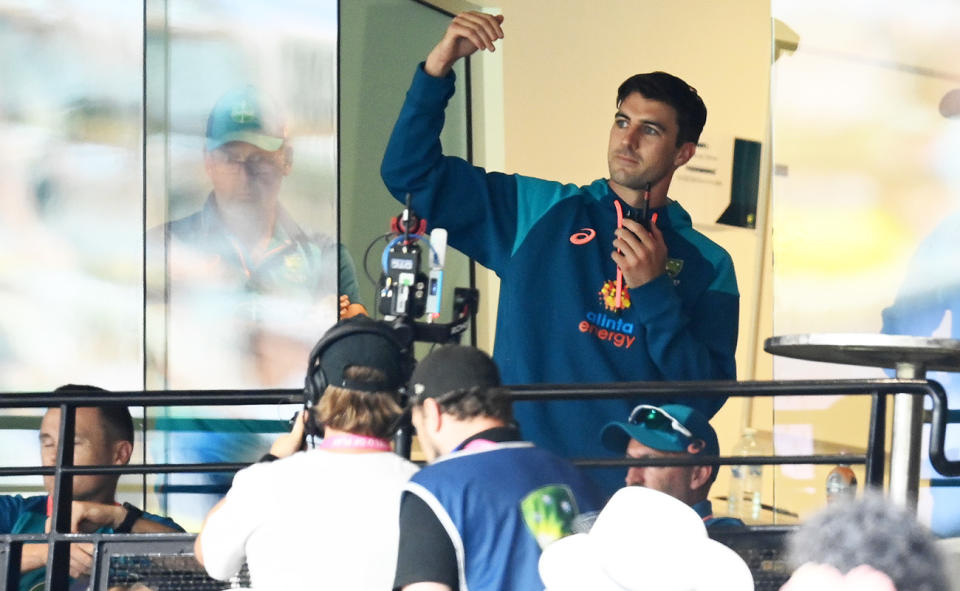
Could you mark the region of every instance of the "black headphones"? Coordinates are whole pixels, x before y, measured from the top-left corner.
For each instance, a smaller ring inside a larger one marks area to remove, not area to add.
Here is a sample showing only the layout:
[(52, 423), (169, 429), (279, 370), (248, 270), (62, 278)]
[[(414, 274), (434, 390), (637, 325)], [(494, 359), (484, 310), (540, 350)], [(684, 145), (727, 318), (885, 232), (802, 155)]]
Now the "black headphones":
[[(412, 353), (412, 342), (405, 342), (400, 331), (383, 322), (360, 316), (341, 321), (327, 332), (314, 347), (310, 354), (305, 380), (304, 399), (304, 409), (307, 413), (305, 434), (312, 437), (322, 436), (323, 431), (322, 426), (317, 423), (313, 410), (329, 385), (341, 386), (352, 389), (375, 391), (394, 391), (398, 402), (402, 405), (405, 387), (416, 363)], [(359, 335), (370, 335), (384, 339), (393, 349), (399, 368), (398, 383), (378, 384), (357, 384), (344, 379), (342, 375), (338, 376), (328, 376), (324, 368), (324, 356), (329, 354), (332, 349), (347, 339)]]

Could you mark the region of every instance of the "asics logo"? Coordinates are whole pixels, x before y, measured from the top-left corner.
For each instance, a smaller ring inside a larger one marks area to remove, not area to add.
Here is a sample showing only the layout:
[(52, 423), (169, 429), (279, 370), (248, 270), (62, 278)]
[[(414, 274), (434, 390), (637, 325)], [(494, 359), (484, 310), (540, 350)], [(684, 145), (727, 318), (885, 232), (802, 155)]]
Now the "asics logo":
[(570, 242), (575, 245), (583, 245), (589, 243), (596, 235), (596, 231), (589, 228), (583, 228), (570, 236)]

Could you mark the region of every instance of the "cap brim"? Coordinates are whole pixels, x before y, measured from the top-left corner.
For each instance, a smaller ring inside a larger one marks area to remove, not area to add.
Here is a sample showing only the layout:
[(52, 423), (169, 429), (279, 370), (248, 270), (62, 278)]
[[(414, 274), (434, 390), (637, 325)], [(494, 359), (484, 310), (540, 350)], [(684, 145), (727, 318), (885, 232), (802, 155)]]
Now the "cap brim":
[(601, 442), (605, 448), (613, 452), (623, 453), (632, 438), (646, 446), (659, 451), (687, 452), (687, 443), (677, 441), (666, 434), (649, 429), (641, 425), (621, 422), (611, 422), (604, 427), (601, 433)]
[(225, 134), (217, 138), (207, 138), (206, 143), (207, 150), (213, 150), (231, 142), (244, 142), (255, 146), (263, 150), (272, 152), (278, 150), (283, 146), (284, 138), (280, 138), (249, 131), (237, 131)]

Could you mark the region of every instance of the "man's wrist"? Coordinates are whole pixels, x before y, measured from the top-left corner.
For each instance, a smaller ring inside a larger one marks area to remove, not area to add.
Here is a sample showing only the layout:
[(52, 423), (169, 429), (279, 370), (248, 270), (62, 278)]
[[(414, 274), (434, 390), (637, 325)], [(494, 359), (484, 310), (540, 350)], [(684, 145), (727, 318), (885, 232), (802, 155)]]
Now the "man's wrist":
[(123, 513), (123, 517), (119, 524), (118, 523), (114, 529), (114, 533), (131, 533), (133, 526), (143, 515), (143, 511), (130, 503), (125, 502), (120, 508)]
[(423, 67), (424, 72), (432, 77), (441, 78), (446, 77), (452, 69), (454, 62), (449, 62), (431, 52), (425, 61)]
[(122, 504), (118, 504), (109, 506), (112, 511), (112, 522), (109, 526), (115, 531), (117, 530), (126, 518), (128, 512)]
[(639, 278), (636, 282), (626, 281), (628, 288), (632, 289), (644, 286), (653, 282), (660, 278), (662, 276), (666, 274), (664, 270), (663, 272), (653, 276), (645, 278)]

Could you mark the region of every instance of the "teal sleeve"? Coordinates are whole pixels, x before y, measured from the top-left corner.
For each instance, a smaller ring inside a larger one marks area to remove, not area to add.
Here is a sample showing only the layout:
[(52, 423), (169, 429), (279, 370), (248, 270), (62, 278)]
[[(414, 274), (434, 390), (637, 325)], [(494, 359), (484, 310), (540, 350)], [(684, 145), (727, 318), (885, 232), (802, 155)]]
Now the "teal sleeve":
[(500, 274), (527, 234), (549, 209), (562, 199), (582, 192), (577, 186), (518, 175), (487, 171), (462, 159), (443, 155), (440, 136), (445, 121), (444, 110), (454, 93), (455, 77), (452, 72), (444, 78), (435, 78), (425, 73), (421, 65), (416, 72), (388, 144), (381, 167), (382, 178), (393, 196), (402, 203), (410, 192), (415, 212), (427, 219), (429, 228), (443, 227), (448, 231), (450, 245)]
[(24, 499), (22, 496), (1, 495), (0, 498), (0, 534), (8, 534), (13, 532), (13, 528), (19, 516), (23, 509)]
[(398, 201), (404, 202), (409, 192), (415, 212), (428, 221), (428, 230), (443, 228), (448, 231), (448, 244), (498, 273), (502, 272), (511, 255), (517, 228), (516, 182), (512, 174), (490, 173), (462, 159), (443, 155), (440, 136), (445, 120), (444, 110), (454, 91), (455, 77), (434, 78), (423, 71), (421, 65), (417, 71), (393, 130), (381, 166), (381, 176), (387, 188)]
[[(683, 304), (669, 276), (665, 275), (631, 290), (631, 297), (645, 304), (636, 308), (635, 314), (644, 328), (644, 336), (649, 355), (661, 372), (664, 380), (736, 380), (735, 354), (739, 325), (739, 297), (733, 292), (709, 289), (702, 294), (689, 315), (683, 311)], [(709, 408), (700, 408), (709, 416), (714, 415), (725, 399), (710, 399)], [(732, 275), (732, 265), (728, 271)]]

